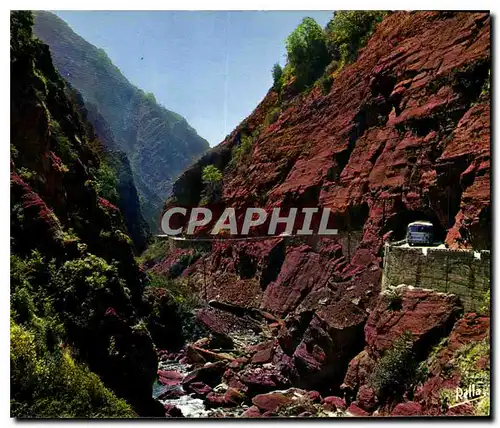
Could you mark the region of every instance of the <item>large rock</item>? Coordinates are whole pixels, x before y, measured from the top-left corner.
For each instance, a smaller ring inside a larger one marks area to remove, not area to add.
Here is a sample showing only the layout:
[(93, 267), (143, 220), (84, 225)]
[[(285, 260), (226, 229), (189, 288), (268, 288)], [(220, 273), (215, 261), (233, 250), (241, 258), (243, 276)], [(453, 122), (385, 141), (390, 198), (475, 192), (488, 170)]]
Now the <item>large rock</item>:
[(205, 405), (208, 407), (233, 407), (237, 406), (242, 403), (244, 399), (244, 395), (239, 391), (231, 387), (226, 390), (225, 394), (220, 394), (212, 392), (207, 395), (205, 401)]
[(361, 386), (368, 383), (375, 365), (375, 360), (370, 357), (369, 353), (365, 350), (363, 350), (350, 362), (341, 388), (347, 396), (352, 400), (354, 400), (358, 390)]
[(165, 416), (170, 417), (184, 417), (183, 413), (182, 412), (179, 408), (174, 405), (170, 404), (165, 404), (164, 406), (165, 412)]
[[(457, 321), (445, 344), (437, 352), (428, 368), (429, 372), (429, 376), (425, 383), (419, 386), (416, 390), (414, 400), (420, 403), (424, 410), (425, 414), (432, 415), (443, 415), (442, 399), (441, 395), (443, 390), (454, 390), (461, 385), (461, 376), (459, 370), (454, 366), (453, 361), (456, 352), (465, 346), (470, 346), (483, 340), (489, 336), (490, 332), (490, 317), (482, 316), (473, 313), (469, 313)], [(469, 414), (471, 411), (468, 406), (458, 406), (451, 409), (452, 414)], [(484, 361), (479, 360), (477, 369), (490, 369)], [(474, 366), (469, 368), (473, 370)]]
[(370, 415), (369, 413), (362, 409), (354, 402), (353, 401), (347, 410), (347, 414), (350, 416), (359, 417), (365, 417)]
[(260, 418), (262, 415), (258, 407), (256, 406), (252, 406), (250, 407), (242, 413), (240, 417), (251, 418)]
[(281, 407), (286, 406), (292, 403), (292, 399), (288, 396), (280, 392), (272, 392), (270, 393), (257, 395), (252, 399), (252, 403), (256, 406), (262, 411), (269, 411), (273, 412), (277, 411)]
[(424, 352), (429, 350), (430, 346), (435, 344), (439, 338), (446, 336), (451, 330), (455, 322), (461, 314), (463, 309), (459, 299), (455, 295), (440, 293), (434, 291), (403, 286), (398, 286), (397, 291), (401, 293), (402, 307), (398, 310), (389, 310), (390, 299), (388, 294), (382, 294), (379, 298), (366, 323), (365, 330), (366, 347), (371, 356), (378, 357), (386, 350), (390, 348), (395, 340), (407, 331), (411, 332), (416, 350)]
[(420, 360), (425, 359), (432, 348), (438, 343), (440, 339), (447, 336), (462, 311), (461, 303), (456, 296), (427, 290), (404, 286), (396, 288), (400, 294), (400, 309), (390, 309), (390, 294), (381, 294), (366, 323), (365, 328), (366, 345), (364, 350), (360, 353), (350, 362), (341, 387), (349, 401), (356, 400), (357, 406), (369, 412), (374, 411), (379, 404), (375, 392), (371, 387), (371, 377), (377, 361), (384, 353), (392, 347), (394, 342), (406, 332), (411, 334), (416, 358)]
[(290, 381), (274, 369), (266, 369), (258, 367), (259, 368), (247, 368), (239, 374), (239, 380), (248, 387), (248, 395), (252, 396), (258, 394), (264, 393), (279, 389), (285, 388), (290, 386)]
[(418, 416), (422, 415), (422, 406), (418, 403), (411, 401), (410, 402), (400, 403), (396, 405), (391, 414), (391, 416), (402, 416), (406, 417), (413, 416)]
[(379, 402), (376, 395), (376, 391), (368, 385), (363, 385), (359, 388), (356, 401), (359, 407), (369, 412), (373, 412), (376, 408)]
[(201, 382), (193, 382), (191, 383), (185, 384), (184, 387), (185, 388), (187, 392), (192, 393), (197, 397), (204, 397), (212, 391), (211, 387)]
[(324, 409), (328, 411), (335, 411), (339, 410), (342, 411), (346, 409), (346, 405), (345, 400), (339, 397), (333, 396), (328, 396), (323, 399), (322, 404)]
[(185, 377), (182, 381), (183, 386), (188, 385), (194, 382), (200, 382), (204, 383), (213, 387), (220, 383), (220, 380), (224, 372), (225, 368), (225, 362), (222, 361), (214, 363), (208, 363), (204, 366), (194, 370), (187, 375)]
[(179, 385), (182, 381), (183, 377), (183, 375), (178, 372), (174, 371), (158, 370), (157, 375), (158, 373), (158, 379), (161, 384), (169, 386)]

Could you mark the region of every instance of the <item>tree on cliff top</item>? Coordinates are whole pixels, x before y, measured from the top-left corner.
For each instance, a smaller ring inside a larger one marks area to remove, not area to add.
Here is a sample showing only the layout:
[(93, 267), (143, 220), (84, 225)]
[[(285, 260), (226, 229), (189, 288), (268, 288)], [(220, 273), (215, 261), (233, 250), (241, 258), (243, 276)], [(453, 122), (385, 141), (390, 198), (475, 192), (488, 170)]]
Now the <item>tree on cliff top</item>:
[(325, 35), (321, 27), (312, 18), (306, 17), (298, 27), (291, 33), (286, 42), (287, 54), (288, 62), (294, 71), (296, 79), (296, 83), (299, 88), (307, 87), (317, 79), (323, 72), (330, 59), (327, 48)]
[(325, 29), (328, 50), (333, 59), (340, 60), (344, 63), (348, 63), (355, 60), (359, 49), (365, 45), (373, 33), (378, 22), (380, 22), (387, 13), (386, 11), (336, 11), (333, 18), (327, 25)]

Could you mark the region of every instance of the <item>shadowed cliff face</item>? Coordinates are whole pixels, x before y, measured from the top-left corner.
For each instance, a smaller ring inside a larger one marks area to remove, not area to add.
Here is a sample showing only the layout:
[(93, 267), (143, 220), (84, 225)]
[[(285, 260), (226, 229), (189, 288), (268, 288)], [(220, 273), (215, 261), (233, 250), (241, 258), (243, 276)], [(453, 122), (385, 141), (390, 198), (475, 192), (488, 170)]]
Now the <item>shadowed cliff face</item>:
[(34, 32), (39, 38), (49, 45), (55, 67), (67, 81), (79, 91), (87, 104), (91, 104), (98, 111), (98, 115), (92, 114), (88, 118), (99, 133), (102, 124), (99, 116), (104, 120), (112, 134), (112, 144), (103, 141), (109, 149), (124, 151), (129, 159), (134, 181), (140, 197), (142, 212), (152, 231), (157, 231), (162, 200), (169, 196), (173, 180), (198, 156), (209, 148), (207, 141), (200, 137), (183, 117), (158, 105), (154, 99), (132, 85), (111, 62), (104, 51), (95, 47), (73, 32), (69, 26), (55, 15), (48, 12), (40, 11), (36, 13)]
[[(339, 239), (322, 239), (297, 242), (273, 240), (238, 244), (214, 243), (207, 256), (201, 258), (185, 273), (197, 280), (208, 298), (261, 308), (285, 319), (290, 334), (281, 340), (285, 354), (302, 363), (303, 379), (321, 378), (330, 363), (337, 363), (338, 373), (329, 373), (330, 378), (341, 379), (349, 360), (363, 348), (363, 326), (380, 290), (382, 245), (385, 239), (403, 239), (408, 221), (432, 220), (447, 244), (454, 248), (490, 248), (490, 109), (489, 80), (490, 58), (490, 16), (482, 13), (396, 12), (385, 18), (353, 64), (347, 65), (335, 76), (331, 89), (325, 94), (317, 87), (296, 96), (290, 88), (283, 88), (280, 99), (272, 89), (248, 118), (225, 140), (183, 173), (174, 185), (173, 197), (166, 204), (199, 204), (203, 187), (201, 175), (204, 166), (212, 164), (223, 171), (222, 203), (231, 208), (252, 205), (263, 207), (315, 206), (331, 208), (340, 229)], [(237, 166), (230, 162), (234, 148), (240, 145), (246, 136), (252, 136), (253, 141), (249, 156)], [(171, 265), (177, 256), (172, 254), (154, 268), (158, 271)], [(326, 358), (315, 366), (315, 346), (322, 346)], [(268, 116), (278, 106), (280, 113), (271, 125)], [(341, 356), (335, 349), (342, 342)]]
[[(68, 403), (64, 394), (74, 395), (61, 382), (74, 382), (73, 378), (59, 380), (57, 369), (44, 380), (43, 374), (51, 368), (42, 364), (72, 353), (79, 364), (88, 365), (118, 397), (124, 398), (140, 415), (163, 416), (162, 408), (151, 397), (157, 362), (152, 339), (137, 315), (146, 278), (135, 261), (131, 243), (119, 209), (99, 195), (99, 183), (92, 171), (97, 171), (104, 161), (100, 144), (89, 131), (89, 125), (81, 120), (78, 109), (67, 96), (65, 84), (52, 64), (48, 46), (33, 38), (31, 30), (32, 19), (30, 12), (13, 12), (11, 16), (11, 203), (11, 322), (26, 335), (33, 334), (36, 348), (25, 364), (39, 364), (42, 369), (23, 373), (21, 379), (11, 381), (12, 402), (16, 403), (12, 411), (15, 416), (61, 416), (53, 413), (58, 400)], [(61, 407), (62, 415), (76, 417), (131, 414), (120, 410), (120, 405), (112, 413), (99, 393), (99, 380), (93, 375), (94, 384), (78, 385), (78, 391), (91, 391), (76, 408)], [(11, 363), (17, 358), (11, 347)], [(33, 390), (36, 382), (41, 382), (41, 388)], [(112, 395), (108, 390), (103, 396)], [(86, 409), (86, 400), (91, 403)]]
[(80, 93), (68, 83), (66, 92), (76, 107), (79, 115), (90, 138), (99, 140), (103, 146), (103, 151), (102, 156), (110, 167), (116, 177), (116, 187), (117, 197), (115, 202), (120, 211), (122, 212), (128, 233), (133, 241), (135, 250), (140, 253), (145, 247), (150, 234), (149, 227), (141, 211), (141, 207), (129, 160), (126, 154), (120, 150), (115, 141), (112, 130), (99, 112), (97, 107), (90, 103), (85, 103)]

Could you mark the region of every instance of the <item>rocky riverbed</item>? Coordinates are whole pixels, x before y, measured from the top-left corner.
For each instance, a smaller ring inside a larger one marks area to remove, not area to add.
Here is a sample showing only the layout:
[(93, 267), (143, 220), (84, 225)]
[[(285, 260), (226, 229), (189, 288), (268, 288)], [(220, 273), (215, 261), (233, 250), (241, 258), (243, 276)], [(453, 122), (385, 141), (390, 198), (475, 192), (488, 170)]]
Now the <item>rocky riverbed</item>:
[(200, 310), (198, 317), (210, 330), (209, 336), (189, 344), (179, 352), (175, 353), (159, 350), (158, 380), (154, 383), (153, 396), (164, 405), (167, 417), (215, 418), (222, 417), (275, 417), (279, 416), (296, 417), (334, 417), (345, 415), (345, 401), (338, 397), (322, 398), (319, 392), (306, 390), (293, 387), (291, 381), (281, 374), (280, 357), (273, 358), (277, 343), (276, 338), (279, 333), (280, 321), (269, 315), (257, 311), (233, 314), (241, 308), (230, 306), (219, 309), (212, 307)]
[[(167, 417), (215, 418), (222, 417), (264, 418), (275, 417), (344, 417), (465, 414), (476, 414), (479, 410), (469, 405), (448, 408), (441, 398), (442, 393), (462, 385), (462, 379), (472, 376), (488, 377), (489, 369), (488, 346), (489, 317), (476, 314), (461, 315), (461, 305), (456, 296), (401, 285), (390, 294), (385, 293), (379, 296), (365, 326), (364, 349), (347, 361), (339, 377), (342, 336), (337, 337), (339, 342), (328, 341), (320, 326), (308, 331), (302, 327), (310, 322), (306, 316), (291, 316), (281, 319), (257, 309), (213, 302), (197, 311), (196, 319), (206, 327), (207, 336), (185, 345), (179, 352), (158, 351), (159, 363), (153, 396), (163, 404)], [(403, 368), (417, 360), (426, 368), (425, 376), (416, 383), (408, 386), (399, 397), (395, 392), (384, 398), (371, 378), (374, 372), (399, 382)], [(413, 352), (398, 356), (394, 346), (405, 331)], [(385, 373), (379, 360), (399, 358)]]

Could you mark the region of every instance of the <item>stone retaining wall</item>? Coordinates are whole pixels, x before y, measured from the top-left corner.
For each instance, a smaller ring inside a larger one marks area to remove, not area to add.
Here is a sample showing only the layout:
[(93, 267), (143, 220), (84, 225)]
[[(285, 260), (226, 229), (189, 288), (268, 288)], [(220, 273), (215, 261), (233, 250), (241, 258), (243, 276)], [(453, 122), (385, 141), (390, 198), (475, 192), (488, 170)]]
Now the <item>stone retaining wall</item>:
[(386, 244), (385, 248), (382, 291), (391, 286), (403, 284), (411, 285), (417, 287), (432, 289), (437, 291), (455, 294), (460, 297), (466, 311), (477, 311), (483, 303), (486, 291), (490, 289), (490, 268), (491, 258), (490, 251), (458, 250), (427, 248), (398, 247)]

